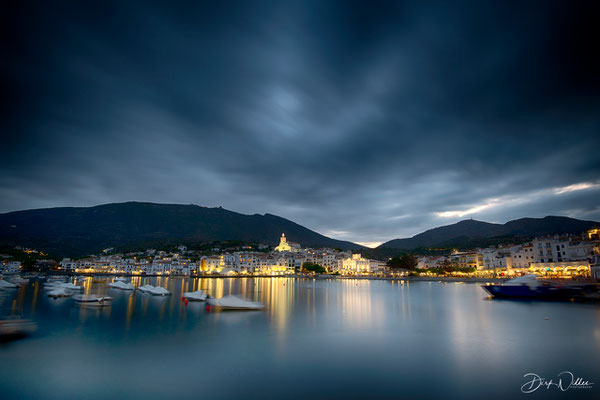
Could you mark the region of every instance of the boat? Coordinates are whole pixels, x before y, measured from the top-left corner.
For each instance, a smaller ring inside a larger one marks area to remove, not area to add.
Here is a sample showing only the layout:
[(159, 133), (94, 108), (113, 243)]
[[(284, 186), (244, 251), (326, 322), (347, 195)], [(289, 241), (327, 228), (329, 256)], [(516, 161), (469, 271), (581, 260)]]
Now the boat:
[(108, 284), (109, 287), (124, 290), (135, 290), (134, 286), (130, 283), (126, 283), (122, 281), (118, 280), (116, 281)]
[(15, 288), (19, 287), (19, 285), (14, 283), (9, 282), (2, 279), (0, 279), (0, 289), (11, 288)]
[(112, 298), (108, 296), (87, 295), (83, 295), (79, 294), (78, 295), (74, 295), (73, 298), (76, 302), (85, 304), (102, 305), (110, 304), (112, 300)]
[(115, 278), (115, 281), (119, 281), (126, 282), (127, 280), (126, 278), (122, 277), (119, 277)]
[(158, 286), (154, 287), (154, 285), (151, 289), (147, 289), (146, 292), (153, 295), (162, 296), (171, 295), (171, 292), (161, 287)]
[(60, 283), (58, 286), (58, 287), (70, 290), (77, 290), (77, 291), (85, 289), (81, 286), (78, 286), (74, 284), (69, 282), (70, 283)]
[(44, 285), (44, 288), (47, 289), (51, 290), (56, 289), (61, 289), (59, 288), (77, 291), (85, 289), (81, 286), (74, 285), (73, 283), (56, 282), (52, 282)]
[(157, 286), (148, 285), (145, 285), (138, 287), (138, 290), (142, 292), (154, 295), (161, 295), (159, 296), (171, 295), (171, 292), (161, 287)]
[(536, 275), (525, 275), (507, 281), (502, 284), (493, 284), (483, 285), (482, 288), (492, 296), (498, 298), (520, 298), (535, 299), (558, 300), (568, 300), (586, 296), (591, 292), (596, 291), (596, 285), (590, 284), (570, 284), (539, 280)]
[(34, 322), (30, 320), (18, 317), (14, 318), (4, 318), (0, 320), (0, 342), (6, 342), (23, 338), (33, 333), (37, 330), (37, 326)]
[(22, 277), (16, 277), (10, 280), (12, 283), (19, 284), (26, 284), (30, 281), (29, 280)]
[(66, 288), (58, 287), (47, 292), (47, 296), (55, 298), (62, 297), (70, 297), (72, 294), (72, 292)]
[(208, 298), (207, 301), (210, 306), (216, 309), (225, 310), (261, 310), (265, 307), (263, 303), (246, 300), (236, 296), (232, 295), (228, 295), (221, 298)]
[(183, 293), (182, 298), (191, 301), (206, 301), (207, 297), (208, 297), (206, 293), (202, 290), (196, 290), (198, 291), (191, 292), (187, 292)]
[(138, 286), (138, 290), (142, 292), (147, 292), (153, 288), (155, 287), (151, 285), (144, 285), (139, 287)]

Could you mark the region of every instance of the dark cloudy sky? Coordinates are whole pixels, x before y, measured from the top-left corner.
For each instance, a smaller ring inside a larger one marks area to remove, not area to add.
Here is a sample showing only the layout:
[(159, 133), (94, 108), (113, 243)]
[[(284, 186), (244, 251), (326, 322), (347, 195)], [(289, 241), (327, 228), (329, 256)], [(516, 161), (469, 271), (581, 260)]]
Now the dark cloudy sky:
[(96, 2), (16, 1), (3, 5), (0, 212), (42, 207), (91, 205), (132, 200), (221, 206), (241, 213), (275, 213), (333, 237), (361, 242), (380, 242), (471, 217), (496, 223), (526, 216), (564, 215), (600, 221), (600, 112), (599, 11), (592, 1), (405, 2), (329, 1), (237, 1), (205, 2), (100, 1)]

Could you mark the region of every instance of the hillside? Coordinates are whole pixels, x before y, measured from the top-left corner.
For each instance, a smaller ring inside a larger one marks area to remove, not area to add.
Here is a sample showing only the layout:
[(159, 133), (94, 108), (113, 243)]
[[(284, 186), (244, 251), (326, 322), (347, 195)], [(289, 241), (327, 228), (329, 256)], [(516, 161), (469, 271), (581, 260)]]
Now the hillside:
[(26, 210), (0, 214), (0, 244), (25, 246), (41, 250), (59, 256), (79, 256), (97, 252), (108, 247), (116, 247), (149, 246), (164, 243), (197, 243), (215, 241), (235, 240), (273, 245), (277, 244), (281, 233), (285, 233), (289, 240), (300, 243), (304, 247), (329, 247), (347, 249), (356, 249), (362, 247), (353, 243), (329, 238), (286, 219), (271, 214), (259, 215), (246, 215), (219, 208), (210, 208), (193, 205), (186, 205), (127, 202), (88, 207), (72, 207)]
[(496, 224), (473, 220), (464, 220), (454, 224), (431, 229), (410, 238), (392, 240), (382, 244), (378, 248), (388, 248), (408, 250), (425, 247), (470, 247), (483, 246), (497, 242), (502, 242), (526, 240), (534, 237), (558, 234), (578, 234), (595, 226), (600, 226), (599, 222), (580, 220), (567, 217), (553, 216), (549, 216), (542, 218), (526, 218), (510, 221), (504, 224)]

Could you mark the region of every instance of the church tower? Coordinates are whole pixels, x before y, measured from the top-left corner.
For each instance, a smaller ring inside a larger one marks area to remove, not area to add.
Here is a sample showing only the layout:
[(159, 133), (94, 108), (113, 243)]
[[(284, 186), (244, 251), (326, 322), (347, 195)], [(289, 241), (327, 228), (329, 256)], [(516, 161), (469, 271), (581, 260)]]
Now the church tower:
[(291, 251), (291, 247), (290, 246), (287, 242), (287, 240), (284, 233), (282, 233), (282, 234), (279, 245), (275, 248), (275, 250), (280, 252), (287, 251)]

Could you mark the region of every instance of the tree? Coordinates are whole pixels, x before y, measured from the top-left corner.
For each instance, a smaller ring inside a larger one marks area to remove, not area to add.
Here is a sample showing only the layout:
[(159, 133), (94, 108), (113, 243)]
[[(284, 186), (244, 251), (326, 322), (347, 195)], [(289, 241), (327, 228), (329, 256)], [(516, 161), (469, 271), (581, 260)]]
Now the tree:
[(319, 273), (319, 274), (327, 272), (325, 268), (322, 266), (318, 264), (307, 262), (306, 262), (302, 264), (302, 269), (300, 269), (304, 272), (308, 272)]
[(418, 263), (417, 259), (414, 255), (410, 254), (404, 254), (399, 256), (391, 258), (387, 263), (390, 268), (396, 268), (410, 270), (414, 270)]

